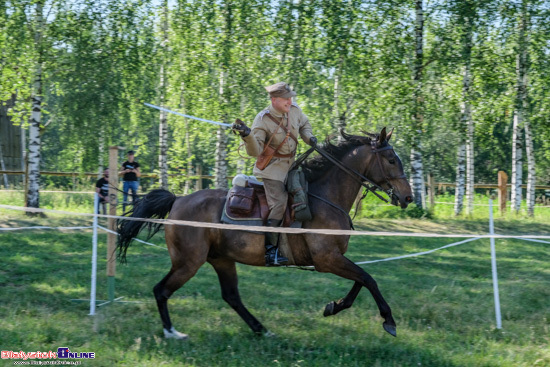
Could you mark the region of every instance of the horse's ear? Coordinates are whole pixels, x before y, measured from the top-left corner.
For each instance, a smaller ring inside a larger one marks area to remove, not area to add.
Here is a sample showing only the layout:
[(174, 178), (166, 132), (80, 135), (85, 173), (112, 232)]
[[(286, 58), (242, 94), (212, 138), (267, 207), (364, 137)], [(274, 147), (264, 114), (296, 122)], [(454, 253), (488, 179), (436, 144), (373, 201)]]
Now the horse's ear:
[(394, 130), (394, 129), (393, 127), (389, 133), (388, 133), (386, 137), (386, 140), (388, 143), (391, 138), (392, 134)]
[(379, 143), (382, 143), (386, 141), (387, 134), (386, 133), (386, 127), (384, 127), (381, 131), (379, 135), (379, 137), (378, 139)]

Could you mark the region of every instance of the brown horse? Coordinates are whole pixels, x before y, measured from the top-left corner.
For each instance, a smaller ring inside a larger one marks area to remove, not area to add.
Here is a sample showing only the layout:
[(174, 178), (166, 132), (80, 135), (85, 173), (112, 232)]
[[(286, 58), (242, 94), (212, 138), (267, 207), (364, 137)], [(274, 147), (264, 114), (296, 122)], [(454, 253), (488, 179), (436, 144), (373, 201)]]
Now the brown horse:
[[(239, 295), (236, 262), (256, 266), (265, 266), (264, 235), (256, 232), (166, 225), (165, 236), (172, 263), (171, 271), (153, 288), (166, 338), (186, 339), (188, 335), (178, 332), (171, 324), (167, 304), (169, 297), (192, 277), (205, 262), (209, 262), (217, 273), (221, 287), (222, 297), (241, 317), (256, 334), (270, 334), (264, 327), (244, 306)], [(305, 266), (312, 265), (318, 272), (328, 272), (355, 282), (349, 293), (343, 298), (326, 306), (324, 316), (334, 315), (351, 306), (363, 286), (370, 291), (384, 320), (383, 328), (392, 335), (396, 337), (396, 325), (390, 308), (384, 299), (374, 279), (365, 271), (344, 256), (348, 246), (349, 236), (342, 236), (311, 234), (293, 234), (288, 237), (295, 265)], [(392, 204), (405, 208), (412, 201), (411, 189), (403, 172), (401, 161), (389, 144), (391, 133), (387, 134), (385, 128), (380, 133), (357, 136), (342, 133), (343, 141), (335, 146), (326, 141), (324, 149), (344, 165), (367, 177), (371, 181), (380, 186), (390, 195)], [(347, 174), (328, 160), (320, 156), (304, 162), (302, 166), (309, 182), (309, 190), (314, 196), (310, 197), (310, 204), (313, 220), (303, 223), (303, 228), (314, 229), (350, 229), (350, 219), (346, 214), (350, 211), (361, 185), (360, 180)], [(227, 190), (202, 190), (183, 197), (177, 197), (169, 191), (157, 189), (144, 196), (134, 208), (131, 216), (145, 218), (164, 218), (169, 212), (169, 219), (219, 223), (226, 198)], [(144, 222), (123, 220), (119, 224), (119, 258), (124, 261), (127, 248), (132, 240), (144, 226)], [(147, 223), (151, 236), (159, 230), (160, 224)]]

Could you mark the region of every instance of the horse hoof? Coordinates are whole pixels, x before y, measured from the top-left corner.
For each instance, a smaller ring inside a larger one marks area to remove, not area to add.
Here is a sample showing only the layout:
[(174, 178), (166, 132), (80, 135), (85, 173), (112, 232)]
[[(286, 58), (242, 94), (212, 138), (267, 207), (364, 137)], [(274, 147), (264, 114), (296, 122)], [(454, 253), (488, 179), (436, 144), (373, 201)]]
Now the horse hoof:
[(396, 327), (395, 325), (391, 325), (385, 322), (383, 323), (383, 327), (385, 330), (386, 331), (393, 336), (396, 337)]
[(165, 338), (170, 339), (172, 339), (185, 340), (189, 338), (187, 334), (185, 334), (178, 332), (173, 326), (170, 330), (164, 329), (163, 328)]
[(335, 302), (333, 301), (329, 303), (328, 303), (325, 308), (323, 315), (325, 317), (329, 316), (334, 315)]

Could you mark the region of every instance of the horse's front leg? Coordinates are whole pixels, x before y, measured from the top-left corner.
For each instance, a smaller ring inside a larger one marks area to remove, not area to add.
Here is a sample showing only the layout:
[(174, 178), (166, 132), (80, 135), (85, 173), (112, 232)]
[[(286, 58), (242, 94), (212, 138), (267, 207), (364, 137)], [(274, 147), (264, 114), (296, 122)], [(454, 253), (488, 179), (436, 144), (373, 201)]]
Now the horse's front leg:
[(334, 315), (345, 309), (350, 308), (353, 304), (363, 285), (359, 282), (355, 282), (352, 288), (348, 294), (343, 298), (337, 301), (333, 301), (326, 305), (323, 315), (325, 317)]
[[(396, 325), (390, 308), (378, 288), (376, 281), (366, 272), (361, 268), (339, 253), (334, 253), (319, 254), (313, 258), (315, 269), (320, 272), (328, 272), (339, 276), (348, 279), (355, 281), (356, 283), (350, 292), (346, 297), (350, 297), (349, 301), (353, 301), (357, 295), (359, 286), (356, 287), (357, 283), (367, 288), (373, 297), (379, 309), (380, 314), (384, 319), (383, 328), (392, 335), (396, 337)], [(345, 304), (345, 300), (341, 303)]]

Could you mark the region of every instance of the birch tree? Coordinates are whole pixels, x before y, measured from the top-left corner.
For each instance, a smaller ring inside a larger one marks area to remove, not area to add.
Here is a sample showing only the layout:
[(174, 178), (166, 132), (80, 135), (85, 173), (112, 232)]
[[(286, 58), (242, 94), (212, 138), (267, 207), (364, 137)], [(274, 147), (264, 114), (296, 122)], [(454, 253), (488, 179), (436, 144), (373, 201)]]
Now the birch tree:
[[(521, 2), (521, 13), (518, 28), (516, 72), (517, 76), (516, 93), (514, 116), (513, 126), (512, 167), (511, 210), (517, 213), (519, 212), (522, 199), (523, 167), (523, 143), (522, 134), (524, 129), (530, 134), (529, 126), (525, 124), (527, 121), (527, 87), (528, 65), (528, 53), (527, 49), (528, 37), (528, 25), (527, 0)], [(528, 150), (531, 154), (529, 160), (532, 184), (530, 195), (532, 195), (532, 201), (534, 206), (534, 165), (535, 165), (532, 145), (532, 141), (526, 143), (530, 146)]]
[[(168, 59), (167, 55), (168, 51), (168, 0), (164, 0), (162, 7), (162, 37), (161, 48), (162, 46), (161, 57), (159, 90), (160, 98), (160, 106), (165, 108), (167, 75), (166, 71)], [(167, 146), (168, 135), (167, 112), (163, 111), (160, 111), (159, 132), (159, 154), (158, 158), (159, 172), (159, 181), (160, 187), (166, 189), (168, 186), (168, 171), (167, 158), (168, 144)]]
[[(225, 0), (222, 5), (223, 27), (223, 32), (221, 42), (220, 66), (219, 81), (219, 95), (222, 114), (222, 120), (227, 124), (230, 105), (229, 89), (226, 84), (228, 84), (231, 55), (232, 28), (233, 16), (232, 2), (229, 0)], [(215, 169), (215, 187), (221, 189), (228, 189), (227, 174), (227, 151), (228, 139), (225, 127), (220, 126), (217, 130), (217, 135)]]
[(529, 55), (528, 51), (529, 37), (529, 17), (527, 0), (523, 0), (521, 5), (520, 34), (518, 40), (518, 89), (517, 102), (518, 116), (521, 116), (520, 125), (522, 120), (525, 132), (525, 141), (528, 170), (526, 197), (528, 214), (530, 216), (534, 216), (536, 174), (535, 173), (535, 158), (532, 133), (528, 113), (528, 101), (527, 96), (529, 65)]
[(476, 8), (472, 1), (468, 0), (457, 3), (459, 15), (459, 26), (461, 25), (463, 29), (461, 37), (463, 66), (462, 95), (460, 121), (461, 140), (458, 149), (456, 175), (455, 202), (455, 215), (460, 215), (463, 206), (462, 202), (465, 191), (467, 204), (466, 209), (467, 214), (473, 213), (474, 185), (474, 125), (472, 120), (471, 107), (471, 81), (472, 77), (471, 68), (471, 61), (473, 42), (473, 31)]
[(44, 35), (44, 0), (38, 0), (35, 5), (35, 10), (33, 23), (36, 58), (35, 68), (33, 78), (33, 84), (31, 100), (32, 100), (32, 108), (31, 117), (29, 122), (28, 165), (28, 186), (26, 207), (39, 208), (40, 165), (41, 155), (41, 129), (43, 90), (43, 73), (44, 51), (43, 41)]
[(423, 87), (422, 84), (423, 62), (424, 57), (423, 50), (424, 17), (423, 0), (416, 0), (415, 3), (416, 16), (415, 21), (415, 52), (413, 72), (413, 82), (414, 86), (413, 99), (412, 133), (410, 161), (411, 169), (411, 186), (414, 198), (414, 203), (420, 208), (425, 208), (425, 190), (423, 174), (422, 151), (423, 110), (424, 104), (422, 91)]

